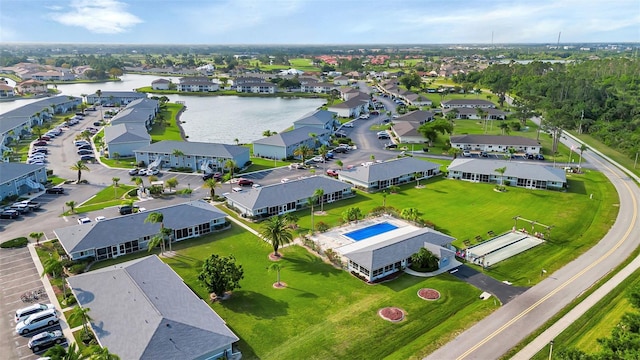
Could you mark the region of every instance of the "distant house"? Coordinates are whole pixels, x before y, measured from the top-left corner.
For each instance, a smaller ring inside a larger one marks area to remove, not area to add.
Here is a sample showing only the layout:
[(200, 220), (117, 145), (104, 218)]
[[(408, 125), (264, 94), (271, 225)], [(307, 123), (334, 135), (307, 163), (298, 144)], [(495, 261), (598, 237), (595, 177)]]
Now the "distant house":
[(425, 123), (430, 122), (434, 120), (434, 115), (431, 111), (415, 110), (417, 111), (412, 111), (402, 115), (395, 119), (394, 118), (394, 122), (415, 122), (421, 125)]
[(483, 151), (489, 153), (503, 153), (508, 152), (511, 147), (520, 153), (539, 154), (542, 147), (539, 142), (534, 139), (518, 136), (494, 135), (479, 135), (465, 135), (451, 136), (450, 140), (451, 146), (462, 150), (479, 151)]
[(406, 102), (410, 105), (419, 106), (431, 106), (433, 102), (429, 99), (421, 95), (416, 94), (411, 92), (408, 92), (402, 96)]
[(96, 93), (85, 96), (87, 103), (91, 104), (95, 104), (99, 103), (105, 105), (113, 105), (115, 106), (126, 105), (133, 101), (138, 99), (147, 98), (147, 94), (143, 93), (139, 93), (134, 91), (103, 91), (99, 97)]
[(446, 100), (441, 102), (442, 109), (459, 108), (484, 108), (482, 109), (496, 108), (496, 105), (492, 102), (487, 100), (477, 99), (454, 99), (450, 100)]
[(264, 82), (259, 82), (255, 83), (250, 83), (236, 84), (235, 87), (237, 92), (248, 93), (254, 93), (275, 94), (277, 91), (277, 85), (272, 83)]
[(177, 85), (177, 90), (181, 92), (214, 92), (219, 90), (219, 84), (213, 81), (207, 77), (184, 77), (179, 79), (179, 83)]
[[(254, 152), (255, 156), (268, 158), (283, 159), (289, 158), (294, 156), (294, 151), (302, 145), (306, 145), (312, 149), (315, 149), (323, 144), (327, 144), (331, 134), (331, 130), (323, 130), (317, 127), (306, 126), (283, 132), (264, 138), (257, 140), (253, 142)], [(317, 134), (315, 139), (309, 134)]]
[(368, 191), (376, 191), (384, 189), (390, 186), (399, 185), (413, 181), (429, 178), (440, 174), (440, 165), (410, 157), (404, 157), (362, 166), (357, 166), (350, 169), (338, 171), (338, 179), (352, 184), (358, 188)]
[(301, 92), (308, 93), (316, 93), (327, 94), (338, 87), (331, 83), (327, 83), (315, 82), (317, 83), (301, 84), (300, 89)]
[(69, 72), (66, 72), (50, 70), (49, 71), (39, 72), (32, 74), (32, 79), (42, 81), (70, 81), (76, 79), (75, 75)]
[[(473, 120), (481, 119), (478, 113), (478, 108), (460, 107), (455, 108), (449, 108), (442, 111), (445, 116), (452, 111), (455, 115), (454, 119), (475, 119)], [(498, 109), (492, 108), (482, 108), (486, 112), (483, 118), (493, 120), (502, 120), (506, 119), (506, 112)]]
[(6, 84), (1, 84), (0, 82), (0, 98), (10, 98), (15, 96), (14, 89), (14, 88)]
[(36, 165), (8, 162), (0, 162), (0, 201), (4, 199), (8, 196), (21, 196), (33, 192), (44, 191), (44, 185), (47, 181), (46, 167), (43, 165)]
[(129, 157), (134, 156), (134, 150), (142, 147), (147, 146), (151, 143), (151, 137), (148, 133), (145, 124), (127, 123), (122, 123), (115, 125), (104, 127), (104, 141), (107, 146), (110, 157), (113, 158), (115, 153), (118, 153), (120, 157)]
[(239, 339), (226, 325), (224, 320), (204, 301), (195, 294), (172, 269), (155, 255), (151, 255), (68, 278), (67, 281), (80, 307), (90, 311), (91, 320), (90, 324), (100, 345), (109, 349), (110, 353), (118, 355), (122, 359), (139, 359), (144, 360), (167, 359), (198, 360), (209, 359), (233, 359), (240, 358), (242, 354), (233, 351), (233, 346)]
[[(448, 178), (474, 182), (493, 183), (521, 187), (531, 189), (549, 189), (560, 190), (566, 188), (567, 184), (566, 174), (563, 169), (537, 164), (512, 161), (483, 159), (457, 158), (448, 167), (449, 173)], [(498, 168), (505, 168), (504, 176), (497, 172)]]
[(182, 167), (190, 168), (196, 172), (201, 170), (206, 172), (213, 171), (223, 171), (224, 165), (227, 160), (231, 160), (235, 162), (237, 166), (242, 168), (250, 161), (249, 148), (242, 146), (203, 142), (188, 142), (164, 140), (134, 150), (136, 158), (136, 162), (143, 162), (146, 164), (164, 168), (177, 168)]
[(295, 121), (294, 122), (294, 129), (304, 127), (313, 127), (326, 130), (333, 130), (336, 124), (337, 120), (335, 119), (336, 113), (330, 111), (322, 110), (317, 110), (305, 115), (301, 118)]
[[(143, 212), (127, 215), (117, 216), (100, 221), (87, 224), (68, 226), (63, 228), (55, 229), (54, 232), (66, 252), (72, 260), (93, 257), (97, 260), (116, 258), (123, 255), (147, 249), (148, 243), (152, 237), (159, 233), (161, 224), (144, 222), (149, 213)], [(224, 228), (226, 224), (226, 214), (204, 201), (191, 201), (152, 210), (163, 214), (165, 228), (172, 229), (172, 241), (179, 241), (200, 236)], [(114, 209), (114, 214), (118, 211)]]
[(159, 79), (152, 81), (151, 85), (153, 90), (169, 90), (171, 82), (171, 81), (164, 79)]
[(350, 118), (358, 117), (362, 114), (367, 112), (369, 107), (371, 104), (371, 99), (369, 95), (365, 93), (359, 92), (358, 95), (351, 97), (347, 100), (341, 103), (336, 104), (328, 106), (328, 110), (337, 113), (339, 117)]
[(334, 78), (333, 82), (335, 85), (342, 86), (347, 86), (349, 83), (349, 78), (345, 76), (339, 76), (335, 78)]
[[(296, 211), (308, 207), (308, 199), (312, 197), (316, 189), (320, 189), (324, 191), (322, 203), (331, 203), (354, 195), (349, 184), (326, 176), (312, 176), (294, 180), (283, 183), (279, 183), (245, 190), (238, 192), (232, 192), (226, 195), (228, 205), (244, 217), (266, 217)], [(317, 199), (315, 204), (319, 204), (321, 199)]]
[(15, 88), (16, 91), (21, 94), (31, 93), (34, 94), (45, 93), (48, 91), (46, 83), (37, 80), (31, 79), (18, 83)]
[(394, 121), (391, 127), (391, 129), (398, 139), (398, 143), (423, 143), (427, 140), (423, 134), (419, 131), (421, 124), (417, 122), (401, 121), (396, 122)]

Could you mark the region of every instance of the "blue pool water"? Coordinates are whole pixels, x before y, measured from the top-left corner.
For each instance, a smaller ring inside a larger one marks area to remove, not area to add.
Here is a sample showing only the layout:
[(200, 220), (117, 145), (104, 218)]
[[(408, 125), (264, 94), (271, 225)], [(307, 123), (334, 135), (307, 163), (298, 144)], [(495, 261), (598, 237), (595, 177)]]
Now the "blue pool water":
[(356, 241), (359, 241), (377, 235), (393, 230), (398, 228), (398, 227), (387, 222), (384, 222), (373, 225), (357, 230), (343, 234), (346, 236)]

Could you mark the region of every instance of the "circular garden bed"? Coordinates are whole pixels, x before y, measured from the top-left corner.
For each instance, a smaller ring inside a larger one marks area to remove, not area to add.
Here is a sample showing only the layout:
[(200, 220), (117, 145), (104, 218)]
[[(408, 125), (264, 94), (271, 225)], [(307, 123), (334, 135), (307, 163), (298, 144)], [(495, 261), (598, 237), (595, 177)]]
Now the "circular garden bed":
[(429, 300), (433, 301), (438, 300), (441, 296), (438, 290), (426, 288), (422, 288), (417, 293), (419, 297), (425, 300)]
[(383, 308), (378, 311), (378, 315), (384, 319), (393, 322), (398, 322), (403, 320), (405, 315), (404, 311), (402, 309), (395, 307), (385, 307), (387, 308)]

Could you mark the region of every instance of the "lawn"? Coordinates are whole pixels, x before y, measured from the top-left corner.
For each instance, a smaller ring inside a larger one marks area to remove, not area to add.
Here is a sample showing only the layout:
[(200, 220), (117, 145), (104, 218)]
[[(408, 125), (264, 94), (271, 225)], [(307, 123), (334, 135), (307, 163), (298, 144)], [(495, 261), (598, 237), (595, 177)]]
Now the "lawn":
[(183, 109), (184, 105), (172, 103), (166, 103), (160, 112), (158, 116), (162, 116), (165, 121), (161, 123), (156, 120), (150, 132), (151, 137), (153, 142), (165, 140), (171, 140), (184, 141), (177, 122), (178, 121), (178, 113)]
[[(245, 275), (241, 289), (235, 290), (231, 299), (213, 305), (214, 309), (240, 338), (239, 346), (244, 358), (298, 359), (304, 353), (306, 358), (405, 358), (425, 355), (450, 339), (450, 334), (468, 327), (495, 309), (495, 303), (478, 300), (479, 291), (447, 274), (428, 279), (416, 278), (405, 275), (391, 282), (375, 286), (367, 285), (346, 272), (328, 265), (302, 247), (296, 246), (283, 249), (281, 278), (289, 287), (278, 291), (271, 286), (276, 275), (265, 270), (270, 263), (267, 257), (270, 247), (234, 224), (229, 231), (174, 245), (177, 256), (165, 260), (201, 298), (208, 298), (208, 293), (197, 280), (198, 271), (204, 259), (212, 253), (223, 255), (233, 254), (244, 269)], [(407, 318), (400, 323), (392, 324), (377, 317), (377, 309), (386, 306), (399, 306), (407, 312)], [(434, 288), (442, 292), (442, 300), (429, 302), (417, 298), (416, 291), (424, 287)]]
[(100, 160), (104, 165), (114, 168), (119, 168), (132, 169), (136, 167), (135, 157), (127, 157), (116, 159), (118, 160), (104, 157), (101, 157)]
[(292, 161), (285, 161), (269, 159), (256, 157), (251, 157), (252, 165), (245, 169), (239, 173), (247, 173), (264, 170), (271, 169), (275, 167), (280, 167), (289, 165)]
[[(116, 188), (112, 185), (105, 188), (100, 191), (94, 196), (85, 202), (75, 208), (75, 213), (83, 213), (103, 209), (108, 207), (120, 205), (123, 201), (127, 199), (126, 194), (136, 186), (121, 184)], [(69, 215), (71, 212), (65, 212), (65, 215)]]

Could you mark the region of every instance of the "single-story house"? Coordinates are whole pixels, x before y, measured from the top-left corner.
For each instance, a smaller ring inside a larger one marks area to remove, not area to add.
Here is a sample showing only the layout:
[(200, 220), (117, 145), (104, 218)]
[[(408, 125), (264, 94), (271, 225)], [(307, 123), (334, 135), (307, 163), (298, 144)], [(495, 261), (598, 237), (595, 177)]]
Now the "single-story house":
[(115, 125), (104, 127), (104, 141), (107, 146), (110, 156), (110, 157), (114, 157), (114, 153), (118, 153), (120, 157), (127, 157), (134, 156), (134, 150), (140, 148), (150, 145), (151, 141), (151, 137), (148, 133), (145, 124), (127, 123), (122, 123)]
[(345, 76), (338, 76), (334, 78), (333, 83), (334, 84), (340, 86), (347, 86), (349, 83), (349, 78)]
[(422, 143), (428, 141), (423, 134), (419, 132), (418, 128), (422, 125), (418, 122), (402, 121), (393, 122), (391, 129), (398, 139), (399, 143)]
[(487, 109), (492, 108), (496, 108), (496, 105), (492, 102), (487, 100), (479, 99), (453, 99), (447, 100), (441, 102), (442, 109), (457, 108), (482, 108)]
[(7, 98), (14, 97), (15, 95), (14, 89), (13, 87), (6, 84), (4, 84), (0, 83), (0, 98)]
[(70, 72), (66, 72), (51, 70), (47, 70), (49, 71), (45, 71), (37, 72), (32, 74), (32, 79), (42, 81), (68, 81), (75, 80), (76, 76)]
[(214, 82), (207, 77), (184, 77), (179, 79), (179, 83), (177, 85), (177, 90), (183, 92), (214, 92), (219, 90), (219, 83)]
[(305, 115), (293, 123), (294, 129), (304, 127), (313, 127), (326, 130), (330, 130), (332, 131), (337, 123), (336, 117), (337, 113), (325, 110), (317, 110)]
[[(475, 182), (493, 183), (521, 187), (531, 189), (549, 189), (560, 190), (566, 188), (567, 182), (565, 171), (562, 169), (540, 164), (511, 161), (482, 159), (458, 158), (451, 163), (448, 168), (450, 179), (456, 179)], [(500, 174), (495, 169), (506, 168), (504, 174)]]
[[(101, 221), (55, 229), (54, 232), (64, 249), (72, 260), (93, 257), (97, 260), (116, 258), (123, 255), (147, 249), (148, 241), (160, 232), (161, 224), (145, 222), (149, 212), (139, 212), (132, 214), (110, 218)], [(164, 217), (164, 227), (172, 230), (172, 242), (197, 237), (224, 228), (226, 224), (226, 214), (206, 202), (199, 200), (156, 209), (152, 211), (162, 213)], [(114, 215), (118, 212), (114, 209)]]
[(348, 271), (355, 273), (370, 282), (383, 278), (408, 267), (411, 263), (411, 256), (419, 252), (421, 248), (425, 247), (439, 257), (439, 267), (447, 266), (455, 257), (455, 253), (448, 249), (451, 243), (455, 239), (436, 230), (429, 228), (421, 228), (410, 225), (404, 225), (392, 230), (337, 248), (336, 251), (348, 260)]
[[(244, 217), (267, 217), (299, 210), (309, 206), (308, 201), (317, 189), (324, 190), (322, 203), (331, 203), (355, 195), (352, 191), (350, 184), (322, 175), (317, 175), (291, 181), (243, 190), (239, 192), (232, 192), (225, 195), (229, 207), (233, 208)], [(320, 204), (320, 199), (317, 199), (316, 204)]]
[(225, 321), (191, 290), (175, 272), (155, 255), (151, 255), (94, 271), (70, 277), (67, 281), (81, 308), (90, 309), (90, 325), (96, 335), (99, 344), (123, 359), (170, 359), (197, 360), (241, 357), (239, 353), (234, 353), (232, 345), (240, 339), (226, 326)]
[[(294, 156), (294, 151), (302, 145), (306, 145), (313, 149), (318, 147), (323, 144), (327, 145), (332, 131), (309, 126), (305, 126), (288, 131), (275, 134), (268, 137), (257, 140), (253, 142), (255, 156), (262, 157), (280, 159), (285, 159)], [(309, 134), (317, 134), (315, 139)]]
[(43, 165), (35, 165), (19, 163), (5, 162), (0, 162), (0, 200), (10, 196), (16, 195), (20, 196), (32, 192), (44, 191), (44, 185), (47, 181), (46, 167)]
[(134, 150), (136, 162), (144, 162), (145, 164), (165, 168), (189, 167), (196, 172), (202, 170), (206, 172), (213, 171), (222, 171), (227, 160), (231, 160), (235, 162), (237, 166), (241, 168), (245, 166), (250, 159), (250, 151), (247, 147), (234, 145), (202, 142), (187, 142), (164, 140)]
[(421, 95), (410, 92), (407, 92), (402, 96), (406, 102), (410, 105), (419, 106), (431, 106), (433, 102), (429, 99)]
[(94, 93), (86, 96), (86, 102), (89, 104), (95, 104), (99, 103), (103, 104), (120, 105), (126, 105), (135, 100), (143, 98), (147, 98), (147, 94), (133, 91), (102, 91), (100, 96)]
[(47, 84), (38, 80), (32, 79), (30, 80), (22, 81), (16, 85), (15, 90), (21, 94), (30, 93), (34, 94), (43, 93), (47, 92)]
[(410, 157), (404, 157), (377, 163), (354, 167), (350, 169), (338, 171), (338, 179), (352, 184), (358, 188), (368, 191), (375, 191), (384, 189), (390, 186), (398, 185), (413, 181), (430, 178), (440, 173), (440, 165)]
[(370, 95), (365, 93), (359, 92), (359, 94), (350, 98), (344, 102), (328, 106), (328, 110), (337, 113), (338, 116), (346, 118), (350, 118), (357, 117), (364, 113), (368, 112), (368, 109), (371, 104), (371, 100)]
[[(479, 108), (461, 107), (456, 108), (449, 108), (442, 111), (445, 116), (450, 112), (452, 112), (456, 115), (454, 119), (481, 119), (478, 113)], [(485, 114), (485, 119), (496, 120), (506, 120), (506, 112), (498, 109), (492, 108), (484, 108)]]
[(164, 79), (160, 78), (162, 79), (159, 79), (152, 81), (151, 85), (153, 90), (169, 90), (171, 82), (170, 80)]
[(417, 111), (412, 111), (402, 115), (392, 121), (395, 122), (399, 122), (404, 121), (411, 122), (415, 122), (421, 125), (425, 123), (430, 122), (434, 120), (434, 115), (431, 111), (415, 110)]
[(534, 139), (519, 136), (499, 135), (489, 135), (473, 134), (471, 135), (459, 135), (450, 137), (451, 146), (462, 150), (479, 151), (483, 151), (488, 153), (497, 152), (504, 153), (509, 151), (510, 147), (520, 153), (539, 154), (542, 147), (539, 142)]
[(359, 95), (361, 92), (358, 90), (352, 87), (347, 86), (345, 87), (340, 87), (338, 90), (340, 94), (340, 98), (345, 101), (346, 101), (354, 97)]

